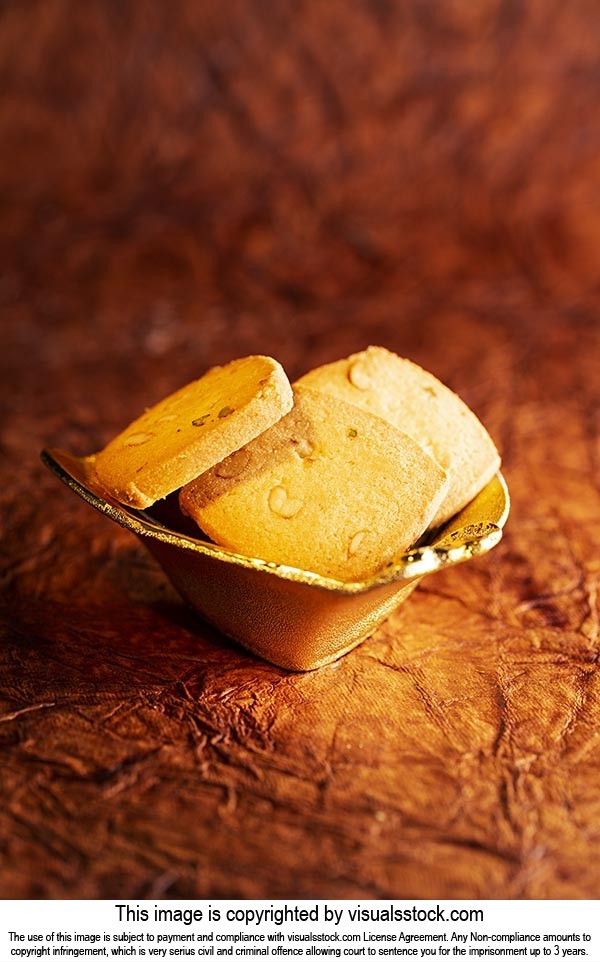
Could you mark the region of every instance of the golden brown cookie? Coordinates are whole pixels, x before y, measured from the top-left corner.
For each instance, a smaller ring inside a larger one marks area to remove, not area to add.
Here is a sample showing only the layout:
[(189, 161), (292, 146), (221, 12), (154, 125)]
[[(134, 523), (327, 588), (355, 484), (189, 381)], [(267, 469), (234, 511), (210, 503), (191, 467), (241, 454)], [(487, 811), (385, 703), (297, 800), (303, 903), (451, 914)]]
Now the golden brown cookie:
[(383, 420), (326, 394), (300, 387), (294, 393), (294, 408), (271, 428), (182, 489), (179, 504), (215, 542), (234, 551), (348, 581), (362, 580), (393, 560), (418, 539), (432, 518), (447, 488), (445, 473), (419, 444)]
[(322, 391), (377, 415), (411, 436), (429, 452), (447, 472), (449, 484), (447, 493), (431, 521), (431, 527), (437, 526), (450, 518), (473, 498), (491, 479), (499, 468), (500, 458), (492, 440), (481, 423), (461, 399), (432, 375), (408, 360), (401, 358), (381, 347), (370, 347), (364, 351), (318, 368), (300, 378), (297, 385)]
[(146, 411), (103, 449), (96, 457), (95, 472), (99, 483), (120, 502), (139, 508), (145, 508), (192, 480), (271, 426), (293, 406), (292, 391), (284, 371), (277, 361), (265, 356), (250, 356), (210, 370), (200, 379), (185, 386)]

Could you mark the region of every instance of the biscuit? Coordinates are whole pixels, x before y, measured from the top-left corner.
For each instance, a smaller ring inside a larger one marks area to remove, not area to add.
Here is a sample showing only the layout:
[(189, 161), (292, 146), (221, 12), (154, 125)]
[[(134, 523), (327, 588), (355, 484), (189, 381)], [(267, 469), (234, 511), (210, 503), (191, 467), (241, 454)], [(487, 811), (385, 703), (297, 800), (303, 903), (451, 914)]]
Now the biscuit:
[(499, 468), (500, 458), (492, 440), (479, 420), (461, 399), (432, 375), (408, 360), (403, 359), (381, 347), (370, 347), (364, 351), (313, 370), (298, 380), (297, 385), (322, 391), (380, 417), (411, 436), (429, 452), (448, 474), (448, 488), (447, 493), (431, 521), (430, 527), (438, 526), (449, 519), (472, 499), (491, 479)]
[(294, 393), (294, 408), (271, 428), (180, 491), (180, 505), (216, 543), (250, 557), (257, 557), (346, 581), (359, 581), (378, 571), (414, 543), (429, 524), (447, 488), (445, 473), (418, 443), (385, 421), (352, 405), (319, 392), (299, 387)]
[(250, 356), (210, 369), (203, 377), (183, 387), (146, 411), (103, 449), (96, 457), (95, 474), (102, 487), (119, 501), (137, 508), (145, 508), (192, 480), (271, 426), (292, 407), (293, 399), (288, 379), (279, 363), (270, 357)]

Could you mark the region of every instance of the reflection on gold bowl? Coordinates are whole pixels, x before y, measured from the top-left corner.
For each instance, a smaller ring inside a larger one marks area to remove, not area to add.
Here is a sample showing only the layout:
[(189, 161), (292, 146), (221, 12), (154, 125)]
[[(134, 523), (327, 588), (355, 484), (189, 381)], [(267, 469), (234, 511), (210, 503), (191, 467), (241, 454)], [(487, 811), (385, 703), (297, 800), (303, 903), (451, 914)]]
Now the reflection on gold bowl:
[(259, 656), (283, 668), (302, 671), (317, 668), (337, 659), (367, 637), (412, 591), (423, 576), (487, 552), (499, 542), (509, 511), (509, 494), (501, 474), (497, 474), (481, 493), (447, 524), (365, 581), (348, 583), (290, 567), (240, 555), (168, 527), (150, 513), (126, 507), (111, 499), (92, 479), (91, 466), (94, 458), (79, 458), (55, 449), (42, 452), (42, 461), (72, 490), (103, 514), (136, 534), (158, 561), (184, 600), (219, 630)]

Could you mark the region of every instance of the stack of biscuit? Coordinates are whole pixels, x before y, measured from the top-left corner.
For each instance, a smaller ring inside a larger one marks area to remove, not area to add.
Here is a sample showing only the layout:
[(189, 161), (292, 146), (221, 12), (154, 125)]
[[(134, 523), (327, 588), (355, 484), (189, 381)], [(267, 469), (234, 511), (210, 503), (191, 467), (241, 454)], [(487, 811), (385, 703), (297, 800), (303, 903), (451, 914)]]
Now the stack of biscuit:
[(363, 581), (393, 562), (428, 530), (446, 522), (484, 487), (497, 471), (501, 460), (490, 437), (477, 418), (457, 396), (429, 373), (379, 346), (312, 370), (292, 386), (278, 362), (262, 355), (244, 358), (212, 370), (145, 412), (95, 457), (96, 480), (113, 499), (136, 508), (147, 508), (178, 489), (181, 512), (193, 518), (204, 535), (233, 552), (348, 582)]

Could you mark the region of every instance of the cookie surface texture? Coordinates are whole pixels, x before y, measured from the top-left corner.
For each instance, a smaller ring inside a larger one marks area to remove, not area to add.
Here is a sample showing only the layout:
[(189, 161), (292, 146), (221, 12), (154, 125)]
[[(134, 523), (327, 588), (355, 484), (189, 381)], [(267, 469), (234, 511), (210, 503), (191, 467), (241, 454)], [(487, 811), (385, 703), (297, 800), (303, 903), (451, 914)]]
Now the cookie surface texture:
[(145, 508), (186, 484), (270, 427), (292, 407), (293, 399), (288, 379), (278, 362), (269, 357), (259, 355), (239, 359), (221, 367), (214, 367), (198, 380), (183, 387), (146, 411), (113, 440), (96, 456), (95, 469), (100, 484), (119, 501), (138, 508)]
[(448, 473), (448, 492), (432, 520), (430, 528), (448, 520), (474, 497), (492, 478), (500, 466), (500, 458), (491, 438), (477, 417), (458, 396), (431, 374), (409, 360), (401, 358), (381, 347), (370, 347), (365, 351), (315, 369), (298, 380), (297, 385), (320, 390), (351, 403), (382, 418), (411, 436), (425, 448)]
[(361, 581), (395, 559), (424, 532), (444, 495), (447, 483), (444, 471), (417, 443), (380, 418), (319, 392), (301, 388), (294, 392), (294, 408), (269, 430), (180, 491), (180, 505), (216, 543), (244, 555), (284, 564), (344, 581)]

